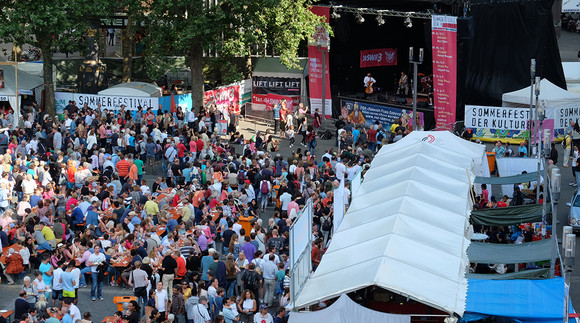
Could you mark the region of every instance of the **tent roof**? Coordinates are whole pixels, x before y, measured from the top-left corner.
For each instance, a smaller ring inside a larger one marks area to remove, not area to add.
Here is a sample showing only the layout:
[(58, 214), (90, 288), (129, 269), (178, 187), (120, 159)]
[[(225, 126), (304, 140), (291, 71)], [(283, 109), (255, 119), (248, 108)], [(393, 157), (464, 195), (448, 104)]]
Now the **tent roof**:
[(554, 243), (552, 239), (546, 239), (544, 240), (519, 244), (502, 244), (492, 243), (472, 242), (467, 251), (470, 262), (474, 263), (501, 264), (526, 263), (550, 259), (552, 250), (554, 247)]
[[(542, 79), (540, 85), (540, 91), (539, 100), (545, 100), (548, 106), (555, 106), (580, 102), (580, 95), (567, 91), (555, 85), (546, 79)], [(531, 86), (512, 92), (504, 93), (502, 97), (503, 103), (504, 106), (517, 105), (524, 105), (529, 106), (530, 100)]]
[[(449, 313), (463, 314), (466, 291), (465, 271), (468, 264), (466, 251), (469, 241), (466, 237), (470, 204), (468, 197), (469, 186), (466, 169), (471, 169), (472, 159), (443, 147), (420, 141), (413, 143), (398, 143), (382, 147), (379, 158), (375, 158), (340, 225), (336, 230), (329, 247), (316, 271), (307, 281), (295, 303), (298, 308), (302, 307), (349, 292), (375, 285), (413, 299)], [(387, 153), (381, 152), (391, 146), (398, 147)]]
[(299, 68), (294, 68), (288, 69), (285, 65), (281, 63), (279, 58), (271, 57), (263, 57), (258, 59), (253, 72), (253, 76), (267, 76), (290, 77), (302, 77), (303, 73), (307, 67), (308, 60), (305, 58), (299, 58), (298, 61)]
[(565, 76), (566, 82), (567, 84), (574, 83), (580, 83), (580, 62), (562, 62), (562, 64)]
[(470, 312), (515, 318), (521, 320), (541, 320), (558, 319), (562, 322), (564, 310), (564, 278), (553, 278), (555, 279), (535, 280), (487, 280), (469, 279), (469, 288), (467, 294), (467, 299), (466, 312)]
[(162, 97), (162, 89), (159, 87), (153, 84), (142, 82), (129, 82), (125, 83), (121, 83), (110, 87), (97, 93), (100, 95), (116, 96), (137, 97)]
[[(25, 90), (29, 91), (41, 86), (44, 84), (43, 78), (33, 75), (23, 71), (19, 67), (18, 76), (18, 87), (19, 91)], [(5, 87), (0, 90), (0, 95), (14, 96), (16, 92), (15, 71), (14, 66), (0, 66), (0, 68), (4, 70), (4, 79)]]
[(330, 322), (337, 323), (360, 322), (378, 322), (401, 323), (410, 323), (410, 315), (402, 315), (385, 313), (373, 310), (360, 305), (351, 300), (346, 294), (342, 294), (339, 299), (328, 307), (318, 311), (310, 312), (290, 312), (289, 323), (309, 323)]

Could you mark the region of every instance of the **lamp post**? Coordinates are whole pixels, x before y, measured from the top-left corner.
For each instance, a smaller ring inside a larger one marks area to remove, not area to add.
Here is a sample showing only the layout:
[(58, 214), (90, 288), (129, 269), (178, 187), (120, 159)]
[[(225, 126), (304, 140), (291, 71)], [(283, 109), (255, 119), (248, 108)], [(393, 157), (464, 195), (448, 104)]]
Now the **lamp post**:
[(570, 300), (569, 295), (570, 279), (572, 268), (575, 262), (576, 235), (571, 233), (572, 231), (572, 227), (564, 226), (563, 231), (563, 240), (562, 244), (564, 251), (564, 264), (565, 286), (565, 305), (564, 322), (569, 322), (569, 304)]
[(540, 77), (536, 77), (535, 81), (536, 111), (536, 119), (538, 126), (538, 131), (533, 134), (535, 139), (536, 134), (539, 138), (536, 139), (536, 150), (538, 162), (537, 171), (538, 172), (536, 186), (536, 204), (539, 204), (539, 199), (541, 178), (540, 173), (542, 152), (541, 151), (541, 142), (542, 137), (540, 133), (542, 126), (544, 115), (544, 108), (539, 106), (540, 84)]
[(532, 58), (531, 61), (530, 69), (531, 79), (531, 87), (530, 85), (531, 91), (530, 99), (529, 122), (529, 130), (528, 151), (528, 155), (531, 155), (531, 144), (533, 136), (532, 134), (534, 133), (533, 129), (534, 125), (534, 114), (533, 103), (535, 79), (536, 67), (536, 60)]
[(556, 230), (557, 226), (557, 204), (560, 196), (561, 182), (561, 176), (559, 168), (553, 168), (550, 176), (551, 192), (552, 220), (552, 236), (553, 246), (551, 251), (550, 274), (551, 279), (554, 277), (556, 258), (556, 251), (558, 247), (557, 238), (557, 234)]
[(414, 60), (414, 48), (410, 46), (409, 51), (409, 62), (413, 64), (414, 69), (413, 74), (413, 117), (412, 115), (413, 123), (413, 131), (417, 129), (418, 125), (417, 124), (417, 83), (418, 65), (423, 63), (424, 56), (424, 49), (422, 48), (419, 49), (419, 55), (418, 60)]

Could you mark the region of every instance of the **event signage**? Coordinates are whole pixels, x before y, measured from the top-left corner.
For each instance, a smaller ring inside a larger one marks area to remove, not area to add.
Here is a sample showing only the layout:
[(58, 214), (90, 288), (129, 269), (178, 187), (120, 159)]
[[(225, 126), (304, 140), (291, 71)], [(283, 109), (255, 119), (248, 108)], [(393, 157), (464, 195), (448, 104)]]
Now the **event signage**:
[(240, 86), (236, 84), (220, 88), (213, 90), (205, 91), (204, 103), (209, 104), (214, 103), (219, 111), (230, 111), (232, 106), (235, 114), (240, 114), (239, 97), (239, 88)]
[(576, 104), (572, 104), (556, 106), (552, 108), (546, 108), (546, 117), (554, 119), (556, 129), (564, 129), (569, 126), (571, 121), (578, 122), (580, 119), (580, 103)]
[(139, 106), (146, 108), (151, 107), (156, 110), (158, 109), (159, 99), (158, 97), (136, 97), (114, 96), (89, 94), (62, 92), (55, 92), (56, 113), (60, 114), (64, 113), (64, 109), (70, 100), (76, 101), (77, 106), (82, 107), (86, 102), (90, 108), (96, 108), (100, 103), (101, 107), (101, 110), (107, 109), (108, 110), (119, 110), (121, 105), (126, 105), (125, 110), (137, 110)]
[[(389, 131), (392, 124), (399, 120), (403, 121), (403, 125), (411, 124), (412, 111), (393, 107), (385, 106), (350, 100), (341, 100), (341, 114), (343, 118), (356, 125), (363, 125), (367, 127), (373, 126), (377, 122), (383, 125), (383, 128)], [(423, 127), (424, 124), (424, 118), (423, 113), (418, 112), (419, 122)]]
[(269, 77), (263, 76), (254, 76), (252, 79), (252, 103), (258, 106), (263, 106), (266, 110), (271, 110), (278, 101), (285, 98), (289, 104), (289, 108), (300, 103), (301, 82), (300, 78)]
[(432, 39), (433, 61), (434, 112), (436, 124), (436, 128), (452, 130), (456, 119), (456, 101), (457, 79), (457, 17), (436, 15), (432, 15)]
[[(326, 117), (332, 116), (332, 101), (330, 88), (329, 67), (329, 41), (327, 31), (320, 27), (317, 27), (317, 32), (310, 39), (308, 50), (309, 83), (311, 111), (313, 113), (317, 110)], [(309, 8), (313, 13), (319, 16), (325, 17), (325, 21), (328, 23), (329, 19), (330, 7), (313, 6)], [(322, 107), (322, 96), (324, 90), (325, 108)], [(323, 54), (326, 63), (323, 71)], [(323, 90), (322, 82), (324, 76), (325, 85)]]
[(485, 128), (502, 129), (526, 131), (527, 130), (530, 117), (530, 112), (529, 108), (492, 107), (488, 106), (478, 106), (466, 105), (465, 110), (465, 127), (470, 128)]
[(9, 101), (9, 100), (8, 96), (2, 95), (0, 95), (0, 101)]
[(397, 49), (389, 48), (385, 48), (381, 49), (361, 50), (360, 53), (360, 68), (370, 67), (383, 66), (388, 66), (397, 65)]
[(4, 70), (2, 69), (0, 69), (0, 89), (5, 87), (4, 78)]

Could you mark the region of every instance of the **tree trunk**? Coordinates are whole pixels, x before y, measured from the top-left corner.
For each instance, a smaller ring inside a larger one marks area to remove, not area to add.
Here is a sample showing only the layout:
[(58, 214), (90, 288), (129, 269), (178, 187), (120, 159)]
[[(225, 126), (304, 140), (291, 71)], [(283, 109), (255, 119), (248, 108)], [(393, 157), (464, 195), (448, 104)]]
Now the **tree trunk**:
[(22, 49), (17, 43), (13, 42), (12, 51), (12, 61), (18, 61), (20, 57), (20, 55), (22, 51)]
[(54, 118), (56, 114), (55, 100), (53, 72), (53, 60), (51, 47), (49, 42), (40, 42), (43, 58), (43, 66), (44, 88), (44, 99), (45, 109), (46, 113)]
[(132, 59), (134, 43), (133, 18), (129, 14), (127, 22), (127, 28), (122, 31), (122, 41), (123, 63), (123, 67), (122, 82), (131, 82), (132, 64)]
[(244, 71), (244, 77), (247, 79), (251, 78), (252, 72), (252, 59), (250, 55), (248, 54), (246, 57), (246, 59)]
[(190, 59), (191, 77), (192, 103), (192, 108), (203, 106), (204, 91), (203, 66), (202, 61), (203, 55), (203, 51), (200, 43), (196, 43), (191, 46), (190, 52)]

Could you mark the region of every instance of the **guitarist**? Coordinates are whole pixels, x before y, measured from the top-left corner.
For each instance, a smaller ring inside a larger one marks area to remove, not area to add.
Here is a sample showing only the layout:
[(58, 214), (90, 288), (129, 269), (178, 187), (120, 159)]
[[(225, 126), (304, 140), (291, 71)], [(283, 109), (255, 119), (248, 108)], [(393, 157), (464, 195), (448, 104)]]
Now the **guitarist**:
[[(369, 73), (364, 77), (363, 84), (364, 82), (365, 94), (365, 98), (369, 96), (373, 91), (372, 86), (375, 82), (376, 84), (376, 80), (373, 78), (371, 73)], [(370, 88), (370, 92), (369, 90)]]

